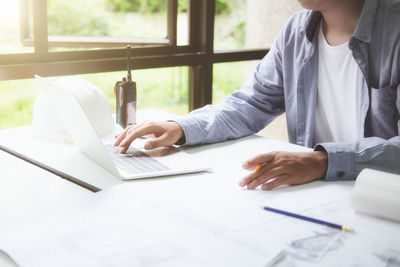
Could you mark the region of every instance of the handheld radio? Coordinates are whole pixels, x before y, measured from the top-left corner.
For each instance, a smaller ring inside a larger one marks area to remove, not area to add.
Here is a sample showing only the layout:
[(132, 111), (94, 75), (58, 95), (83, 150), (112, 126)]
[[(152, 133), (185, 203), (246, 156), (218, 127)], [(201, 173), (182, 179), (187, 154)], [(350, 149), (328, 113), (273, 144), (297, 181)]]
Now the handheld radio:
[(136, 104), (137, 100), (136, 83), (132, 79), (131, 72), (130, 51), (130, 47), (128, 44), (127, 49), (127, 73), (128, 73), (127, 77), (123, 77), (122, 81), (119, 81), (115, 84), (114, 91), (116, 98), (116, 122), (124, 128), (125, 128), (136, 123)]

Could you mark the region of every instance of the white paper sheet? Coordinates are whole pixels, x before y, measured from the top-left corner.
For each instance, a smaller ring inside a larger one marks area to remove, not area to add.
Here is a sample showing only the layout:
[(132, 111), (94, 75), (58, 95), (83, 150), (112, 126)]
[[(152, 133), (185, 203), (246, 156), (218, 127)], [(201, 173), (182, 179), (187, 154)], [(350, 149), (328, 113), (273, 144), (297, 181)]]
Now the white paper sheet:
[[(30, 225), (0, 234), (0, 248), (6, 251), (20, 266), (265, 266), (280, 250), (286, 252), (291, 243), (318, 238), (331, 230), (323, 226), (267, 212), (259, 208), (259, 204), (270, 203), (287, 207), (292, 206), (292, 211), (297, 210), (303, 214), (355, 227), (358, 235), (352, 235), (334, 249), (330, 249), (317, 260), (291, 259), (297, 266), (324, 263), (324, 266), (334, 266), (336, 255), (343, 257), (355, 257), (361, 265), (370, 257), (377, 262), (383, 262), (382, 258), (393, 258), (393, 254), (387, 254), (388, 248), (399, 247), (400, 228), (398, 224), (382, 221), (375, 221), (353, 213), (349, 206), (349, 202), (351, 183), (343, 183), (341, 191), (336, 183), (319, 183), (269, 192), (239, 189), (231, 183), (217, 182), (212, 175), (198, 176), (153, 183), (135, 183), (116, 186), (75, 203), (60, 207), (56, 210), (31, 220)], [(350, 266), (345, 264), (347, 258), (343, 258), (342, 266)], [(386, 230), (378, 230), (382, 225)]]
[[(33, 215), (26, 224), (0, 233), (0, 248), (8, 254), (21, 266), (264, 266), (279, 253), (288, 251), (295, 243), (300, 248), (308, 247), (310, 243), (314, 244), (312, 251), (304, 251), (310, 255), (318, 255), (313, 259), (292, 258), (296, 253), (283, 254), (285, 258), (296, 266), (356, 266), (367, 266), (371, 263), (386, 265), (389, 260), (396, 260), (396, 248), (400, 248), (400, 224), (354, 213), (350, 206), (350, 198), (353, 182), (329, 182), (318, 181), (304, 185), (272, 191), (248, 190), (240, 188), (237, 183), (247, 172), (240, 167), (243, 161), (259, 153), (279, 149), (284, 150), (285, 146), (270, 146), (268, 141), (255, 138), (247, 138), (246, 142), (235, 141), (223, 150), (212, 144), (206, 152), (197, 152), (199, 156), (203, 155), (216, 164), (213, 172), (187, 175), (148, 181), (137, 181), (115, 186), (102, 192), (58, 206), (55, 210)], [(261, 205), (265, 205), (356, 228), (356, 234), (346, 234), (333, 242), (336, 246), (327, 245), (336, 235), (325, 235), (331, 231), (327, 227), (264, 211)], [(295, 147), (301, 152), (306, 148)], [(228, 161), (224, 156), (231, 153)], [(238, 151), (244, 152), (240, 154), (233, 154)]]
[[(264, 261), (265, 256), (260, 252), (233, 240), (225, 235), (223, 231), (211, 227), (196, 218), (192, 218), (178, 214), (165, 210), (134, 196), (133, 192), (121, 187), (97, 195), (80, 206), (66, 207), (43, 220), (39, 220), (30, 226), (6, 233), (1, 234), (0, 245), (21, 266), (160, 266), (222, 266), (228, 264), (232, 266), (242, 266), (248, 263), (255, 266)], [(228, 256), (223, 251), (240, 252), (250, 257), (242, 257), (238, 254)]]

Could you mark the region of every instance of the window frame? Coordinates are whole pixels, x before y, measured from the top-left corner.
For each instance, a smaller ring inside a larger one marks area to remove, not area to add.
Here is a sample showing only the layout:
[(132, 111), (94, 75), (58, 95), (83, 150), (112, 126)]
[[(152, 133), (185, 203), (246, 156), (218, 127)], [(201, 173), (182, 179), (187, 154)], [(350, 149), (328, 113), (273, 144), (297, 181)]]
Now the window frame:
[[(212, 103), (213, 64), (219, 63), (254, 60), (262, 59), (270, 49), (248, 49), (214, 50), (214, 32), (215, 0), (188, 0), (188, 45), (177, 46), (176, 42), (177, 20), (177, 0), (167, 0), (168, 14), (173, 14), (167, 16), (168, 34), (168, 43), (160, 43), (143, 46), (131, 42), (121, 43), (120, 47), (105, 47), (94, 50), (64, 51), (58, 52), (48, 52), (52, 42), (48, 40), (47, 29), (47, 0), (33, 0), (33, 31), (35, 38), (33, 39), (34, 53), (0, 54), (0, 80), (8, 80), (30, 78), (35, 74), (43, 76), (54, 76), (126, 70), (126, 50), (123, 46), (127, 44), (133, 45), (132, 54), (133, 70), (168, 67), (189, 66), (189, 82), (188, 86), (189, 96), (189, 111), (193, 110)], [(25, 26), (21, 26), (21, 36), (26, 37), (29, 33)], [(21, 4), (21, 14), (27, 14), (29, 8)], [(29, 21), (29, 17), (21, 18), (21, 25)], [(19, 0), (23, 3), (28, 0)]]
[[(48, 35), (46, 39), (48, 47), (69, 47), (92, 48), (120, 47), (134, 44), (137, 46), (160, 45), (176, 45), (177, 31), (176, 23), (177, 13), (177, 0), (166, 0), (167, 20), (166, 26), (167, 30), (167, 36), (163, 38), (130, 38), (86, 36), (56, 36)], [(20, 35), (21, 43), (25, 46), (35, 46), (35, 41), (30, 31), (30, 27), (29, 0), (19, 0), (20, 18)], [(33, 0), (34, 5), (32, 6), (33, 12), (33, 20), (38, 22), (33, 24), (35, 29), (41, 33), (47, 33), (47, 1)], [(43, 45), (43, 50), (46, 48)]]

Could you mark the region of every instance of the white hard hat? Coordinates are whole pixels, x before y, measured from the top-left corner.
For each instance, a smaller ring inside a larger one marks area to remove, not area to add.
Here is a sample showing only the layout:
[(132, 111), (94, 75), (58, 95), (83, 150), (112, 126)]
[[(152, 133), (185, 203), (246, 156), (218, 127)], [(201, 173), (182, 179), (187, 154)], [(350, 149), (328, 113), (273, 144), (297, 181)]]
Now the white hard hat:
[[(65, 89), (74, 94), (80, 103), (92, 124), (100, 136), (103, 137), (112, 132), (115, 128), (110, 105), (106, 96), (98, 87), (86, 80), (76, 77), (69, 76), (59, 78), (54, 81), (55, 84)], [(34, 135), (55, 141), (71, 142), (72, 141), (67, 131), (57, 116), (52, 104), (43, 91), (38, 96), (33, 107), (33, 119), (32, 124)]]

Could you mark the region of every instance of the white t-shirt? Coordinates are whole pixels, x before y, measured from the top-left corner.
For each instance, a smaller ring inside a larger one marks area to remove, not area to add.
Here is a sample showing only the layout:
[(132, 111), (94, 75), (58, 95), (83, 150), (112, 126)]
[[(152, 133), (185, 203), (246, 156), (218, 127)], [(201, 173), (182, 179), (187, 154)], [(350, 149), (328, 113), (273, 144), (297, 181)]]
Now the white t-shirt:
[(354, 59), (351, 51), (348, 46), (348, 42), (344, 44), (336, 46), (332, 46), (328, 44), (324, 36), (321, 23), (319, 34), (318, 51), (318, 90), (316, 108), (315, 135), (315, 143), (343, 141), (355, 141), (359, 139), (361, 135), (360, 104), (360, 86), (362, 74), (357, 64)]

